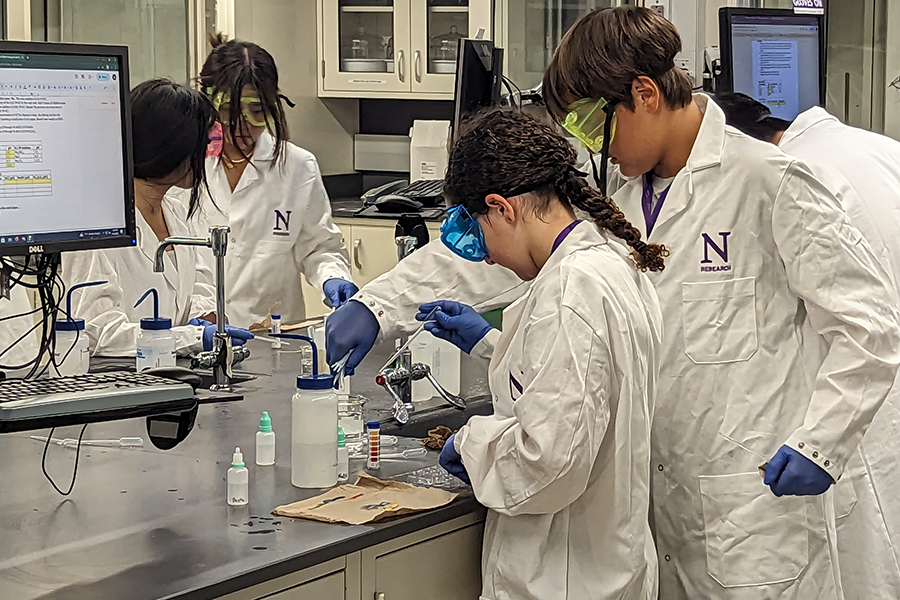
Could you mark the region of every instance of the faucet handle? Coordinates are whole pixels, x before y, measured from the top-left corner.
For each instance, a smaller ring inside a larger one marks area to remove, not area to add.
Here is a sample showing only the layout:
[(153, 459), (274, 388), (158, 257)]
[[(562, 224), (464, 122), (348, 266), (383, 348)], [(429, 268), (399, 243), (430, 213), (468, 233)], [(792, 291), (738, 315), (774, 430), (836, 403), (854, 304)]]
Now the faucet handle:
[(443, 399), (451, 405), (460, 410), (465, 410), (468, 402), (459, 396), (449, 393), (437, 380), (432, 373), (429, 365), (421, 363), (417, 363), (412, 366), (413, 378), (415, 379), (426, 378), (432, 385)]

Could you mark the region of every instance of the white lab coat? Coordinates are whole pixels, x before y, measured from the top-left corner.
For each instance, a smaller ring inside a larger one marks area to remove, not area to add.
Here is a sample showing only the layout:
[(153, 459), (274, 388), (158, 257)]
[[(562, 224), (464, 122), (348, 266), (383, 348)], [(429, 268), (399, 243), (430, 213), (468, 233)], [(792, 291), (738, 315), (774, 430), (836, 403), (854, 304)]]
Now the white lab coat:
[[(22, 315), (33, 309), (29, 290), (19, 285), (15, 285), (11, 288), (9, 299), (0, 298), (0, 324), (0, 365), (12, 367), (19, 367), (32, 360), (37, 356), (40, 329), (27, 336), (20, 342), (13, 346), (15, 342), (33, 327), (41, 318), (30, 315), (13, 318), (7, 318), (16, 315)], [(12, 370), (0, 369), (10, 376), (19, 376), (27, 373), (29, 367), (23, 370)]]
[[(894, 388), (877, 414), (835, 491), (838, 548), (842, 582), (847, 599), (900, 598), (900, 470), (896, 459), (900, 454), (900, 386), (895, 382)], [(779, 145), (783, 151), (805, 162), (816, 177), (826, 185), (841, 201), (851, 220), (875, 249), (883, 251), (885, 258), (879, 257), (892, 273), (895, 283), (900, 281), (900, 143), (884, 136), (847, 126), (817, 106), (799, 115), (785, 133)]]
[(493, 350), (488, 377), (494, 405), (493, 416), (474, 416), (454, 438), (478, 500), (489, 509), (484, 537), (482, 598), (490, 600), (574, 600), (585, 599), (652, 600), (657, 596), (657, 560), (647, 516), (649, 508), (650, 427), (657, 377), (662, 320), (658, 299), (647, 277), (635, 269), (621, 243), (610, 241), (588, 222), (579, 224), (549, 258), (526, 295), (503, 311), (503, 334), (494, 330), (478, 344), (477, 353)]
[[(667, 320), (651, 448), (655, 528), (660, 559), (660, 595), (667, 600), (693, 599), (842, 598), (836, 555), (832, 490), (815, 497), (774, 497), (756, 470), (785, 443), (839, 479), (891, 386), (900, 361), (900, 317), (891, 281), (858, 230), (851, 226), (837, 199), (802, 164), (777, 149), (726, 127), (723, 111), (703, 94), (694, 99), (706, 114), (686, 166), (675, 177), (649, 241), (665, 243), (671, 252), (664, 272), (652, 275)], [(618, 205), (645, 234), (640, 179), (626, 183), (614, 196)], [(824, 356), (803, 340), (809, 336), (822, 341)]]
[(206, 237), (210, 225), (229, 225), (231, 232), (226, 258), (226, 295), (230, 324), (246, 327), (262, 321), (274, 311), (287, 323), (305, 319), (305, 308), (300, 282), (301, 273), (313, 287), (320, 290), (327, 279), (338, 278), (350, 280), (349, 257), (340, 232), (333, 222), (330, 205), (315, 157), (309, 152), (289, 143), (285, 147), (284, 165), (276, 164), (273, 169), (274, 138), (264, 132), (233, 193), (230, 188), (224, 167), (217, 158), (208, 158), (206, 164), (209, 189), (216, 206), (204, 193), (200, 210), (190, 223), (194, 235)]
[[(366, 305), (376, 317), (380, 327), (379, 341), (412, 333), (420, 324), (414, 318), (419, 305), (437, 298), (465, 302), (481, 312), (507, 306), (527, 292), (531, 282), (524, 282), (508, 269), (482, 262), (475, 263), (456, 256), (438, 238), (416, 251), (391, 270), (365, 285), (354, 298)], [(608, 169), (608, 188), (611, 193), (626, 181), (611, 162)], [(581, 169), (590, 175), (588, 180), (593, 181), (592, 171), (588, 163)]]
[[(213, 279), (200, 255), (209, 249), (180, 245), (174, 246), (175, 251), (165, 253), (165, 272), (153, 273), (154, 257), (159, 240), (139, 211), (135, 211), (137, 244), (133, 247), (66, 253), (63, 257), (63, 267), (67, 286), (89, 281), (109, 281), (104, 285), (84, 288), (73, 294), (73, 317), (84, 318), (92, 355), (111, 356), (131, 356), (135, 355), (141, 317), (153, 317), (153, 302), (151, 296), (135, 309), (134, 303), (150, 288), (156, 288), (159, 295), (159, 316), (172, 318), (177, 352), (183, 355), (202, 350), (203, 327), (187, 325), (189, 320), (215, 311), (215, 289), (207, 283)], [(165, 196), (162, 206), (170, 236), (187, 236), (186, 210), (180, 200)]]

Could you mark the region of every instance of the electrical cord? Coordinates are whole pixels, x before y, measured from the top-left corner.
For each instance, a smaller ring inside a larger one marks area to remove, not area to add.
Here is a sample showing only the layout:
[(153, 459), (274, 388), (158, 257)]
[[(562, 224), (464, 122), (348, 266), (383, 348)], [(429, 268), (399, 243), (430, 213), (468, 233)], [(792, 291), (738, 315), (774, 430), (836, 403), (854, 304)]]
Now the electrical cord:
[(44, 475), (58, 493), (63, 496), (69, 496), (73, 490), (77, 475), (81, 448), (83, 437), (88, 426), (86, 423), (82, 428), (77, 441), (75, 461), (71, 480), (67, 491), (63, 492), (57, 485), (47, 471), (46, 466), (46, 459), (51, 440), (55, 431), (55, 427), (51, 429), (48, 435), (42, 457), (41, 467)]
[[(522, 97), (523, 95), (521, 89), (516, 85), (514, 81), (503, 75), (504, 82), (509, 90), (509, 85), (515, 88), (518, 94), (518, 99), (517, 104), (520, 111), (522, 110)], [(512, 92), (510, 89), (510, 93), (512, 96)]]

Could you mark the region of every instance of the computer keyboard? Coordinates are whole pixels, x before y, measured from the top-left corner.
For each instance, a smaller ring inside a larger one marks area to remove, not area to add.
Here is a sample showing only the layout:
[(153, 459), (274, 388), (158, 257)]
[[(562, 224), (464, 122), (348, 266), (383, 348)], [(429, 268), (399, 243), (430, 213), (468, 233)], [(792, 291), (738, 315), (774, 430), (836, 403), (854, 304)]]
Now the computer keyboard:
[(143, 414), (155, 407), (170, 407), (174, 410), (192, 406), (194, 395), (192, 385), (152, 375), (126, 372), (92, 374), (51, 379), (29, 380), (0, 380), (0, 431), (8, 430), (18, 422), (48, 419), (47, 426), (85, 422), (85, 415), (103, 415), (121, 418)]
[(434, 180), (421, 180), (413, 182), (409, 185), (394, 192), (394, 194), (406, 197), (420, 202), (427, 206), (435, 206), (442, 199), (443, 183), (442, 179)]

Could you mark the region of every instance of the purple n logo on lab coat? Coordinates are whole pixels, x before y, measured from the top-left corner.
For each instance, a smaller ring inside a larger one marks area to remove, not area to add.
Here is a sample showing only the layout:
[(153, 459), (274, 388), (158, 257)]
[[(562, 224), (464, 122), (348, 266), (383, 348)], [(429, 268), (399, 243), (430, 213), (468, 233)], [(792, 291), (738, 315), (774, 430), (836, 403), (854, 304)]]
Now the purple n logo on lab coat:
[(286, 236), (289, 235), (290, 219), (292, 211), (289, 210), (284, 212), (277, 210), (274, 210), (275, 216), (275, 226), (273, 230), (274, 235)]
[(710, 248), (721, 258), (723, 262), (729, 263), (727, 238), (732, 232), (718, 232), (722, 239), (722, 243), (721, 247), (705, 233), (701, 233), (704, 240), (704, 258), (701, 262), (701, 264), (709, 264), (713, 262), (709, 257), (709, 252)]

